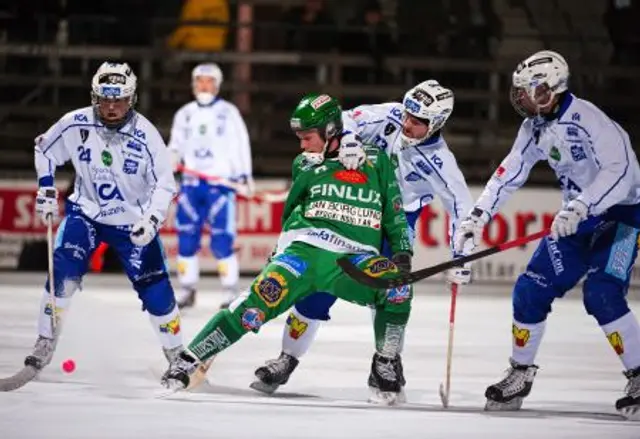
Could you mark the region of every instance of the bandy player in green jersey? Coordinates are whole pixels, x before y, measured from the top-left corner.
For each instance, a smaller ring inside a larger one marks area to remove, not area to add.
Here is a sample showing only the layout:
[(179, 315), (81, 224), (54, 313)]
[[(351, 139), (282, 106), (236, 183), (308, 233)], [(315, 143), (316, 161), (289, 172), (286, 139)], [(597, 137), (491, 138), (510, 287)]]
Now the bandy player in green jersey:
[[(295, 302), (316, 291), (325, 291), (350, 302), (375, 308), (374, 328), (376, 352), (373, 357), (369, 385), (372, 391), (371, 401), (386, 404), (402, 402), (404, 381), (400, 353), (406, 325), (411, 309), (412, 289), (408, 287), (386, 291), (369, 288), (357, 283), (343, 273), (336, 263), (337, 259), (348, 255), (363, 271), (383, 278), (396, 275), (400, 270), (409, 270), (412, 253), (407, 223), (393, 168), (386, 154), (375, 148), (367, 148), (368, 161), (358, 170), (347, 170), (337, 158), (342, 126), (340, 104), (330, 96), (313, 94), (303, 98), (293, 112), (290, 122), (304, 152), (293, 163), (293, 181), (283, 214), (283, 230), (279, 238), (275, 254), (249, 288), (225, 310), (218, 312), (196, 336), (163, 376), (162, 384), (168, 388), (179, 389), (188, 387), (200, 364), (232, 345), (248, 332), (257, 332), (262, 325), (288, 310)], [(379, 255), (384, 235), (394, 253), (391, 260)]]

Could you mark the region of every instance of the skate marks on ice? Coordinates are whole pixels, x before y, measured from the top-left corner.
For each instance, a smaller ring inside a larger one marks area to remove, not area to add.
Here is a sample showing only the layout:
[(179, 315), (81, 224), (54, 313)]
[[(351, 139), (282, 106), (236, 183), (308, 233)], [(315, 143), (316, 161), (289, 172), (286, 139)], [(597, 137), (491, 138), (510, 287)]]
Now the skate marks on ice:
[[(321, 410), (326, 409), (365, 410), (392, 410), (441, 413), (448, 412), (462, 414), (475, 414), (495, 418), (548, 419), (553, 418), (613, 422), (626, 422), (623, 417), (612, 409), (608, 413), (605, 407), (597, 406), (592, 407), (572, 401), (543, 402), (538, 404), (544, 407), (536, 408), (534, 403), (527, 408), (512, 412), (505, 412), (485, 411), (482, 405), (466, 403), (461, 404), (451, 403), (448, 408), (443, 408), (441, 404), (410, 402), (393, 406), (378, 405), (366, 402), (367, 393), (365, 388), (360, 392), (354, 392), (353, 398), (326, 396), (309, 392), (277, 392), (272, 395), (267, 395), (253, 390), (215, 384), (208, 380), (200, 386), (187, 392), (176, 392), (164, 399), (202, 404), (247, 405), (289, 408), (300, 408)], [(566, 409), (573, 406), (577, 409)]]

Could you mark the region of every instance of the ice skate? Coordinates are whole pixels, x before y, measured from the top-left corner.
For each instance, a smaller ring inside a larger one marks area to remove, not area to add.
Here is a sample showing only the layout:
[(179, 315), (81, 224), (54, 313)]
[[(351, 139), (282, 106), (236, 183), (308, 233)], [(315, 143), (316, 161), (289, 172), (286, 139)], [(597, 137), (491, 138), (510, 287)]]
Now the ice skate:
[(184, 288), (183, 292), (180, 298), (177, 299), (177, 305), (179, 309), (187, 308), (195, 306), (196, 294), (196, 290), (193, 288)]
[(492, 411), (515, 411), (521, 408), (524, 398), (529, 395), (537, 372), (538, 366), (534, 365), (521, 365), (510, 359), (511, 366), (507, 371), (506, 376), (499, 382), (488, 387), (485, 392), (486, 401), (485, 410)]
[(228, 309), (231, 304), (239, 295), (238, 291), (235, 287), (231, 287), (226, 289), (227, 293), (227, 295), (224, 301), (220, 304), (220, 308), (221, 310), (226, 309)]
[(56, 340), (38, 335), (32, 354), (26, 357), (24, 362), (25, 366), (31, 366), (37, 370), (41, 370), (51, 362), (56, 346)]
[(370, 393), (369, 402), (384, 405), (393, 405), (406, 402), (406, 396), (404, 392), (404, 386), (406, 383), (403, 373), (402, 361), (399, 354), (394, 358), (388, 358), (375, 353), (372, 360), (371, 370), (368, 381)]
[(168, 363), (171, 364), (176, 361), (179, 355), (183, 350), (184, 352), (184, 348), (182, 345), (179, 346), (171, 349), (162, 347), (164, 355), (167, 360)]
[(199, 364), (198, 360), (191, 356), (187, 351), (184, 350), (179, 353), (175, 359), (170, 365), (167, 371), (163, 375), (161, 379), (161, 384), (168, 389), (173, 391), (177, 391), (186, 389), (190, 386), (192, 377), (198, 369)]
[(625, 396), (616, 401), (616, 408), (627, 420), (640, 421), (640, 367), (623, 372), (628, 380), (628, 382), (625, 388)]
[(259, 367), (255, 372), (256, 380), (249, 386), (253, 389), (267, 394), (272, 394), (282, 385), (287, 383), (291, 375), (299, 363), (298, 359), (290, 355), (283, 352), (277, 359), (267, 361), (265, 366)]

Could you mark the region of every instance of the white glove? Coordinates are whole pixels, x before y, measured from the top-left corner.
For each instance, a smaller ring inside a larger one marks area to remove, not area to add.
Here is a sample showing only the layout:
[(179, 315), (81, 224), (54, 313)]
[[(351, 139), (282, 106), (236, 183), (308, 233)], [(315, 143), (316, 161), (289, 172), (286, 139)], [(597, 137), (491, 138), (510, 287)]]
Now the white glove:
[(467, 263), (460, 267), (455, 267), (448, 270), (446, 274), (446, 281), (452, 284), (463, 285), (471, 283), (472, 277), (471, 263)]
[(576, 233), (580, 222), (587, 218), (588, 214), (588, 206), (579, 200), (571, 200), (565, 208), (558, 212), (554, 218), (551, 227), (551, 236), (555, 241), (559, 238), (568, 236)]
[(348, 170), (356, 170), (365, 162), (367, 157), (361, 143), (353, 133), (348, 133), (342, 137), (339, 149), (338, 158), (341, 164)]
[(130, 235), (130, 240), (134, 245), (142, 247), (148, 245), (153, 240), (157, 233), (160, 226), (160, 221), (152, 214), (145, 214), (132, 228)]
[[(483, 227), (490, 221), (490, 214), (476, 207), (471, 212), (468, 217), (461, 222), (456, 231), (454, 237), (454, 252), (463, 255), (466, 249), (475, 247), (479, 244), (482, 234)], [(467, 243), (471, 239), (471, 244)]]
[(44, 187), (40, 187), (37, 192), (36, 199), (35, 210), (46, 224), (48, 215), (52, 215), (52, 218), (57, 218), (59, 210), (57, 198), (58, 192), (56, 188), (51, 186)]

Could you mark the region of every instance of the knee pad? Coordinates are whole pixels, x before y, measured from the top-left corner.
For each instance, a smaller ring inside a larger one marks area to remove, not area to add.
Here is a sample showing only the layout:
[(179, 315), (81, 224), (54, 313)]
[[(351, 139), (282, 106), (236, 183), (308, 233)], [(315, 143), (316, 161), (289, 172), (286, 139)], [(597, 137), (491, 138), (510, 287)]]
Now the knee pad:
[[(56, 297), (64, 297), (71, 296), (79, 287), (82, 278), (88, 269), (88, 259), (74, 256), (74, 250), (60, 247), (55, 250), (53, 260), (54, 288)], [(50, 291), (48, 279), (45, 286), (46, 292)]]
[(152, 315), (157, 316), (163, 316), (171, 312), (174, 308), (176, 303), (173, 289), (168, 279), (168, 275), (165, 272), (164, 274), (150, 277), (150, 278), (135, 282), (133, 286), (142, 302), (142, 310), (147, 312)]
[(630, 311), (625, 295), (626, 289), (618, 284), (599, 279), (587, 278), (583, 286), (583, 302), (586, 312), (595, 318), (600, 326), (605, 325), (620, 318)]
[(513, 316), (516, 321), (528, 324), (534, 324), (544, 321), (551, 310), (551, 305), (556, 296), (556, 291), (548, 280), (542, 275), (529, 271), (519, 276), (513, 291)]
[(228, 257), (233, 254), (233, 248), (234, 236), (230, 234), (224, 233), (217, 233), (211, 235), (210, 244), (211, 251), (215, 258), (219, 260), (224, 259)]
[(306, 297), (295, 304), (295, 309), (303, 316), (310, 319), (328, 321), (330, 318), (329, 311), (337, 299), (336, 297), (324, 292), (318, 292)]
[(200, 247), (200, 234), (186, 231), (178, 230), (178, 253), (180, 256), (189, 257), (194, 256), (198, 251)]

